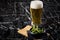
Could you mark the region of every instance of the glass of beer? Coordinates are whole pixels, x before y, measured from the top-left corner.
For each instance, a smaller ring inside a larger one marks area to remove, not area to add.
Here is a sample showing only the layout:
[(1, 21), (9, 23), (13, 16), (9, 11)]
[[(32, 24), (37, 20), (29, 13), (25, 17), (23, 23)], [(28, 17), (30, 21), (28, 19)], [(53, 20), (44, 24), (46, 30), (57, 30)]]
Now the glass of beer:
[[(32, 24), (31, 24), (33, 27), (35, 26), (35, 29), (37, 27), (37, 30), (39, 25), (42, 24), (42, 21), (41, 18), (42, 18), (42, 12), (43, 12), (43, 2), (42, 1), (31, 1), (31, 3), (30, 3), (30, 13), (31, 13), (31, 19), (32, 19), (32, 22), (31, 22)], [(34, 25), (34, 26), (33, 25)]]

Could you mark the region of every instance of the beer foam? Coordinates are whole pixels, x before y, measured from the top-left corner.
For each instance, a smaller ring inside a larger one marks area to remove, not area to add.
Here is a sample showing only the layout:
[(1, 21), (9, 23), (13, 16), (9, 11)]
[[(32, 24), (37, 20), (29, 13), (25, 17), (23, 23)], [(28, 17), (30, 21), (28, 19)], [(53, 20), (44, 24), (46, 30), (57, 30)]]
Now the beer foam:
[(30, 7), (34, 9), (44, 8), (43, 7), (43, 2), (41, 1), (31, 1)]

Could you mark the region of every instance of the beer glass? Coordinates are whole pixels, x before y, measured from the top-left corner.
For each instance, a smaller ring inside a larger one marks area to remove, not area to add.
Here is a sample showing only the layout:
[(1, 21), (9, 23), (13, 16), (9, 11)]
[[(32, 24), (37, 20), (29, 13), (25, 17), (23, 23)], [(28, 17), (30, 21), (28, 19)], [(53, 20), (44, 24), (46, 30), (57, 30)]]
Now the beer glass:
[[(31, 1), (30, 6), (30, 12), (32, 21), (31, 24), (33, 27), (33, 28), (37, 28), (38, 31), (38, 27), (41, 23), (42, 25), (42, 19), (41, 21), (42, 16), (43, 6), (43, 2), (41, 1)], [(42, 29), (41, 28), (41, 30), (42, 30)]]

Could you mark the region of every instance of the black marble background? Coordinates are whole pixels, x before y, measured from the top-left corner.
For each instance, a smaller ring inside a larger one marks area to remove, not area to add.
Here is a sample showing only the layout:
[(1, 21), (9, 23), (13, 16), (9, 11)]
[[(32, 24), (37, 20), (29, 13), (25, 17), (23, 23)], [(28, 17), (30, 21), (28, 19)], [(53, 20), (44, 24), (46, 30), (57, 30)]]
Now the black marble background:
[[(28, 39), (23, 39), (25, 38), (21, 35), (17, 33), (17, 28), (22, 28), (31, 23), (30, 14), (29, 8), (30, 2), (32, 0), (23, 0), (25, 1), (21, 0), (0, 0), (0, 40), (26, 40)], [(43, 25), (42, 25), (46, 31), (47, 34), (47, 32), (51, 34), (51, 35), (50, 39), (49, 37), (46, 37), (47, 40), (60, 40), (60, 1), (58, 0), (42, 0), (44, 4), (43, 14), (42, 19), (43, 21)], [(44, 38), (43, 37), (43, 39), (44, 39)]]

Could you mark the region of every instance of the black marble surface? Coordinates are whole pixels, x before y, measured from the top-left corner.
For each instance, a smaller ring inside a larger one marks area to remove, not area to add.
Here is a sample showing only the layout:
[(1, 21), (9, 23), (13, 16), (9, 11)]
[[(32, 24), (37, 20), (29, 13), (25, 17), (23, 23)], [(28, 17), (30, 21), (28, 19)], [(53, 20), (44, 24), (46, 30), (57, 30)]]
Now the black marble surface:
[[(29, 38), (30, 39), (24, 38), (25, 37), (17, 33), (17, 28), (22, 28), (29, 24), (30, 24), (31, 20), (30, 17), (30, 13), (29, 9), (30, 1), (20, 1), (16, 0), (18, 1), (14, 0), (16, 1), (12, 0), (8, 1), (10, 0), (1, 0), (0, 3), (0, 40), (32, 40)], [(42, 24), (43, 28), (47, 31), (45, 32), (50, 34), (51, 35), (45, 38), (46, 39), (42, 38), (42, 39), (47, 40), (60, 40), (60, 4), (59, 0), (42, 0), (44, 4), (43, 15), (42, 19), (43, 21), (43, 26)]]

